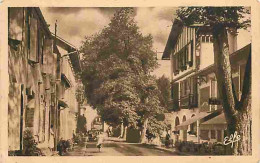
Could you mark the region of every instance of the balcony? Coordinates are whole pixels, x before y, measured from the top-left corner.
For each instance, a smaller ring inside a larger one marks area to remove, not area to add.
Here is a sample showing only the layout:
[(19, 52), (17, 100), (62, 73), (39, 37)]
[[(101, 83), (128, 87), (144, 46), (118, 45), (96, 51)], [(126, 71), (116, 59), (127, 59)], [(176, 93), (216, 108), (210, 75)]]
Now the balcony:
[(194, 108), (198, 106), (198, 95), (196, 94), (189, 94), (180, 98), (180, 108), (183, 109), (187, 109)]

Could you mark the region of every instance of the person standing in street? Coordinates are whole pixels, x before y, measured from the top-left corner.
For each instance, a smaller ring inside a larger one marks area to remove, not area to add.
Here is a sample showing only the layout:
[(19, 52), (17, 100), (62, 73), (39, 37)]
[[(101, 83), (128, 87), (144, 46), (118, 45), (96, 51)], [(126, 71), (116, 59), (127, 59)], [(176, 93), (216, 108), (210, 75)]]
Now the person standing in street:
[(53, 125), (51, 125), (50, 132), (49, 146), (50, 149), (53, 153), (54, 149), (54, 136)]
[(96, 145), (99, 151), (100, 153), (101, 151), (102, 146), (104, 139), (104, 135), (101, 131), (100, 133), (97, 137), (97, 144)]

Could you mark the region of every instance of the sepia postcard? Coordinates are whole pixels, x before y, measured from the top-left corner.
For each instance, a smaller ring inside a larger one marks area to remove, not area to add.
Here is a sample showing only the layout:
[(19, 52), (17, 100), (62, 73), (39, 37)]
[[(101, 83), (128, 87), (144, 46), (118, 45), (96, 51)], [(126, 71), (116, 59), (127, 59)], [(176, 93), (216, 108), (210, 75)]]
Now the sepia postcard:
[(170, 162), (176, 161), (181, 162), (260, 162), (260, 144), (259, 79), (260, 48), (259, 44), (260, 30), (260, 1), (224, 1), (212, 2), (202, 0), (198, 2), (144, 1), (72, 1), (20, 2), (13, 0), (1, 0), (0, 7), (1, 38), (0, 43), (1, 106), (0, 163), (47, 162), (69, 162), (73, 161), (82, 162)]

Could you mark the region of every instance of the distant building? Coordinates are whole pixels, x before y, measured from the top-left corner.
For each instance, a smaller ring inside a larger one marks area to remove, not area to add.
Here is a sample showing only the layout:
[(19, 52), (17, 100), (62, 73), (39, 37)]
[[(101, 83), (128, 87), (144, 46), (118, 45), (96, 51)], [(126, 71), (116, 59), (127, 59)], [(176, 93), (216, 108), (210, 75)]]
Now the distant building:
[[(165, 59), (169, 59), (171, 62), (172, 100), (173, 104), (172, 117), (171, 125), (172, 137), (176, 140), (200, 142), (206, 141), (217, 142), (223, 142), (227, 126), (218, 92), (216, 77), (214, 71), (216, 69), (214, 65), (213, 39), (211, 34), (207, 27), (198, 26), (186, 27), (180, 21), (176, 19), (173, 24), (162, 58)], [(238, 99), (239, 97), (240, 99), (245, 69), (245, 65), (247, 61), (251, 44), (249, 44), (241, 49), (237, 51), (237, 33), (229, 31), (228, 36), (231, 63), (232, 67), (232, 77)]]
[[(24, 131), (28, 129), (32, 132), (35, 140), (38, 144), (38, 148), (48, 149), (50, 134), (50, 127), (52, 124), (55, 135), (55, 147), (62, 136), (65, 140), (72, 137), (72, 133), (75, 128), (75, 114), (78, 110), (75, 98), (75, 77), (72, 72), (80, 71), (79, 67), (78, 52), (72, 54), (66, 59), (62, 56), (66, 53), (76, 50), (65, 41), (59, 38), (55, 40), (50, 31), (39, 8), (23, 7), (16, 7), (14, 8), (8, 8), (8, 65), (9, 79), (8, 112), (8, 151), (24, 150), (23, 143)], [(60, 49), (65, 48), (64, 52)]]
[(85, 100), (81, 107), (80, 111), (80, 115), (81, 115), (85, 114), (83, 115), (85, 116), (87, 121), (87, 125), (86, 126), (87, 130), (99, 130), (105, 132), (108, 128), (109, 127), (107, 123), (105, 123), (97, 113), (97, 111), (90, 106), (87, 102), (86, 100)]

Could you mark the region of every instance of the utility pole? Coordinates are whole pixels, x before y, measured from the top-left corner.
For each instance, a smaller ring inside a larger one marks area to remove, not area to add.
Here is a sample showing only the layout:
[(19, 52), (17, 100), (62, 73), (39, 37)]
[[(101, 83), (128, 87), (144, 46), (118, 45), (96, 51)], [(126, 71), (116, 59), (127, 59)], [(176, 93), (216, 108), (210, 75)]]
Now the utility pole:
[[(55, 115), (55, 126), (54, 124), (55, 128), (55, 141), (54, 143), (55, 147), (54, 145), (55, 150), (57, 150), (58, 138), (58, 122), (59, 114), (58, 116), (59, 112), (59, 105), (58, 107), (59, 103), (58, 105), (59, 92), (57, 90), (61, 89), (58, 87), (58, 83), (56, 79), (56, 90), (55, 88), (56, 96), (56, 100)], [(56, 47), (57, 30), (57, 21), (56, 19), (55, 26), (55, 34), (54, 43), (54, 47)], [(57, 65), (56, 63), (57, 69), (61, 66), (58, 65), (60, 64), (59, 61), (60, 59), (58, 58), (59, 56), (57, 58)], [(57, 79), (57, 76), (56, 77)]]

